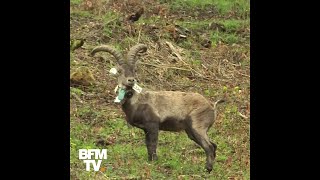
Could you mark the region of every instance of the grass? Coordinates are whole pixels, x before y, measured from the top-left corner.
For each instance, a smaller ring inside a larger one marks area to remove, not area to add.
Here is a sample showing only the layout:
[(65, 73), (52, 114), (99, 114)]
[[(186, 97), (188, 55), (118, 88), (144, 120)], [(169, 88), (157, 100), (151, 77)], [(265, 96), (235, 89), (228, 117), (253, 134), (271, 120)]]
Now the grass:
[[(209, 136), (213, 138), (217, 142), (219, 149), (213, 173), (209, 175), (204, 171), (205, 155), (202, 149), (197, 147), (184, 133), (180, 133), (160, 132), (158, 150), (159, 161), (151, 163), (147, 162), (147, 152), (144, 143), (144, 135), (141, 130), (134, 128), (128, 128), (124, 119), (110, 119), (101, 124), (102, 129), (98, 134), (106, 138), (116, 136), (115, 144), (107, 147), (108, 151), (108, 159), (103, 161), (103, 165), (107, 167), (107, 171), (103, 173), (110, 178), (120, 178), (129, 175), (138, 178), (143, 178), (164, 179), (169, 177), (176, 178), (183, 175), (185, 177), (201, 176), (203, 178), (215, 177), (217, 179), (226, 179), (237, 174), (241, 164), (237, 163), (227, 164), (226, 161), (235, 156), (233, 144), (237, 137), (226, 138), (224, 133), (218, 130), (214, 130), (210, 131)], [(71, 167), (78, 166), (84, 170), (84, 164), (78, 159), (78, 154), (77, 150), (81, 148), (102, 148), (95, 145), (93, 141), (94, 137), (98, 135), (92, 131), (92, 127), (79, 123), (73, 122), (71, 132), (71, 161)], [(86, 178), (89, 174), (103, 178), (100, 172), (94, 172), (88, 173), (84, 171), (76, 171), (71, 169), (71, 174), (73, 177)], [(223, 128), (233, 128), (238, 129), (226, 119), (223, 123)], [(222, 173), (226, 167), (229, 171), (226, 173)], [(245, 173), (249, 173), (244, 171), (239, 174)], [(230, 113), (236, 113), (231, 110)]]
[(119, 19), (119, 16), (113, 12), (109, 12), (107, 13), (102, 17), (104, 25), (104, 34), (110, 37), (111, 36), (112, 36), (114, 30), (117, 30), (118, 28), (117, 20)]
[(237, 33), (237, 31), (242, 29), (244, 28), (248, 28), (249, 26), (249, 21), (247, 20), (237, 20), (233, 19), (231, 20), (225, 20), (215, 21), (218, 23), (222, 25), (225, 29), (225, 31), (224, 32), (218, 31), (212, 31), (211, 34), (211, 38), (213, 45), (215, 45), (220, 41), (221, 41), (228, 44), (241, 43), (242, 43), (247, 40), (243, 38), (242, 35)]
[(71, 14), (71, 16), (75, 16), (86, 17), (93, 17), (93, 15), (89, 12), (88, 11), (76, 10), (77, 11), (72, 11)]
[(220, 42), (222, 41), (223, 42), (228, 44), (232, 44), (238, 42), (239, 42), (239, 37), (237, 35), (233, 34), (219, 33), (221, 32), (217, 31), (211, 34), (212, 45), (215, 46)]
[(196, 8), (205, 9), (212, 6), (217, 10), (219, 14), (224, 15), (228, 14), (232, 12), (235, 12), (238, 17), (245, 18), (245, 19), (249, 17), (250, 5), (249, 0), (173, 0), (171, 5), (171, 9), (173, 10), (182, 9), (186, 9), (193, 10)]
[[(204, 171), (205, 155), (202, 149), (198, 147), (189, 139), (185, 133), (160, 132), (159, 136), (158, 151), (159, 161), (151, 163), (147, 161), (147, 152), (144, 143), (144, 133), (140, 129), (128, 127), (123, 118), (104, 118), (100, 116), (107, 116), (112, 110), (105, 112), (97, 110), (89, 105), (82, 105), (71, 118), (70, 141), (71, 155), (70, 153), (71, 172), (71, 176), (81, 179), (106, 179), (106, 177), (117, 179), (125, 178), (151, 179), (165, 179), (169, 178), (178, 179), (227, 179), (231, 177), (241, 177), (244, 179), (249, 179), (249, 170), (246, 164), (249, 162), (248, 155), (248, 146), (249, 136), (242, 125), (249, 123), (241, 121), (237, 118), (238, 108), (236, 105), (227, 105), (223, 108), (219, 108), (219, 112), (221, 121), (215, 123), (215, 127), (209, 131), (209, 137), (217, 143), (218, 147), (216, 162), (214, 166), (214, 171), (210, 175)], [(88, 172), (84, 171), (84, 163), (78, 160), (78, 150), (84, 148), (93, 149), (108, 148), (108, 159), (103, 161), (102, 165), (107, 167), (105, 173), (97, 172)], [(204, 93), (208, 97), (213, 96), (217, 93), (225, 92), (233, 96), (238, 97), (240, 87), (233, 87), (235, 88), (210, 89)], [(104, 147), (98, 146), (94, 143), (98, 136), (106, 139), (115, 138), (114, 144)], [(80, 95), (84, 92), (76, 88), (71, 88), (71, 91)], [(237, 162), (236, 159), (242, 159)]]
[[(250, 180), (250, 145), (249, 126), (250, 118), (242, 118), (239, 113), (250, 115), (250, 80), (248, 76), (250, 64), (250, 54), (248, 32), (242, 33), (243, 29), (250, 28), (249, 9), (249, 0), (162, 0), (160, 5), (169, 6), (172, 11), (167, 18), (174, 18), (168, 21), (156, 15), (143, 16), (130, 27), (141, 30), (140, 34), (132, 35), (127, 33), (127, 25), (123, 24), (125, 12), (119, 12), (117, 8), (122, 1), (113, 1), (114, 5), (104, 4), (105, 13), (98, 14), (93, 11), (87, 11), (80, 8), (82, 0), (71, 0), (72, 9), (70, 22), (75, 21), (71, 29), (71, 35), (78, 38), (83, 36), (87, 37), (84, 48), (70, 52), (72, 70), (77, 69), (83, 66), (90, 69), (95, 78), (95, 83), (88, 86), (74, 86), (70, 87), (70, 142), (70, 179), (212, 179), (221, 180), (225, 179)], [(142, 130), (128, 126), (119, 106), (113, 102), (115, 97), (112, 92), (116, 84), (116, 79), (107, 75), (111, 64), (107, 62), (113, 57), (104, 55), (104, 59), (94, 58), (88, 56), (89, 49), (85, 48), (100, 44), (111, 44), (121, 52), (138, 42), (148, 44), (148, 54), (144, 61), (150, 60), (150, 63), (180, 67), (179, 61), (172, 63), (167, 51), (163, 51), (166, 46), (162, 44), (162, 49), (156, 50), (157, 45), (144, 30), (145, 27), (156, 25), (161, 36), (160, 40), (169, 41), (175, 46), (183, 48), (182, 58), (189, 64), (180, 68), (192, 68), (210, 78), (208, 82), (200, 78), (191, 77), (194, 73), (186, 71), (177, 71), (172, 69), (162, 70), (147, 66), (145, 67), (139, 66), (140, 85), (144, 85), (158, 89), (175, 89), (200, 93), (212, 101), (222, 96), (229, 100), (226, 104), (219, 106), (218, 117), (212, 128), (208, 131), (209, 137), (218, 145), (217, 156), (212, 174), (205, 173), (205, 152), (189, 139), (185, 133), (160, 132), (159, 136), (158, 151), (159, 160), (155, 162), (147, 162), (147, 151), (144, 142), (144, 134)], [(78, 159), (78, 150), (83, 148), (96, 149), (108, 149), (108, 159), (102, 161), (102, 167), (106, 167), (106, 171), (90, 172), (85, 171), (85, 164)], [(184, 40), (175, 43), (171, 35), (167, 30), (171, 25), (170, 21), (190, 30), (191, 34)], [(213, 48), (202, 48), (198, 37), (204, 36), (211, 41)], [(211, 23), (216, 23), (224, 27), (224, 31), (209, 28)], [(102, 139), (109, 141), (108, 145), (101, 146), (96, 144), (97, 139)], [(217, 14), (212, 18), (206, 12), (215, 9)], [(179, 18), (182, 11), (191, 17), (184, 16), (183, 20)], [(85, 25), (87, 34), (78, 29)], [(145, 1), (136, 1), (131, 2), (146, 5)], [(101, 24), (101, 27), (95, 27), (91, 24)], [(238, 73), (247, 74), (245, 77)], [(100, 38), (107, 35), (107, 39)]]
[(244, 20), (231, 19), (227, 19), (225, 20), (217, 21), (220, 23), (225, 27), (227, 32), (233, 32), (238, 30), (242, 28), (249, 27), (249, 23), (250, 23), (248, 19)]
[(80, 5), (83, 1), (84, 0), (70, 0), (70, 5)]
[[(177, 21), (176, 24), (188, 29), (192, 32), (201, 32), (200, 35), (204, 32), (209, 33), (210, 35), (209, 39), (212, 41), (212, 45), (215, 46), (221, 41), (227, 44), (242, 43), (246, 41), (246, 39), (241, 35), (243, 34), (236, 33), (240, 30), (249, 27), (249, 20), (226, 19), (225, 19), (221, 19), (213, 21), (211, 20), (185, 21)], [(182, 47), (187, 48), (191, 48), (193, 43), (192, 41), (183, 41), (181, 44)], [(211, 23), (217, 24), (225, 29), (223, 30), (225, 31), (219, 30), (215, 30), (214, 28), (210, 28)]]

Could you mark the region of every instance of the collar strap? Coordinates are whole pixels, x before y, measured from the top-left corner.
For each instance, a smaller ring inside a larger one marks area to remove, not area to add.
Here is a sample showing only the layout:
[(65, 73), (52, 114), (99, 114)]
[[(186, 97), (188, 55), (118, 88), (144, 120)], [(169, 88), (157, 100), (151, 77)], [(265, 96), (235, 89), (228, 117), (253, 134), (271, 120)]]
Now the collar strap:
[(117, 96), (114, 102), (120, 102), (125, 99), (129, 99), (131, 98), (133, 94), (133, 90), (132, 89), (128, 90), (127, 90), (123, 88), (120, 88), (119, 87)]

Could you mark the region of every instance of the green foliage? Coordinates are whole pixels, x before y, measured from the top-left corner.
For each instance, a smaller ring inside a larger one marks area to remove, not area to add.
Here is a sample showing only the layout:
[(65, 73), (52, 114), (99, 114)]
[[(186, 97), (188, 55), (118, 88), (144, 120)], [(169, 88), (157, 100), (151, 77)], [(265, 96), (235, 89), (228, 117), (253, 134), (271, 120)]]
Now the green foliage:
[(191, 10), (195, 8), (201, 8), (203, 9), (209, 6), (213, 6), (218, 10), (220, 14), (227, 14), (233, 11), (237, 14), (243, 18), (249, 18), (250, 6), (249, 0), (174, 0), (172, 1), (171, 2), (171, 6), (172, 10), (184, 8), (183, 9)]
[(104, 24), (104, 30), (103, 30), (105, 35), (111, 37), (114, 31), (114, 30), (118, 30), (119, 26), (118, 22), (119, 20), (119, 15), (113, 12), (107, 12), (107, 13), (103, 15), (102, 19)]
[(70, 5), (80, 5), (83, 1), (84, 0), (70, 0)]
[(76, 10), (72, 11), (71, 14), (72, 16), (87, 17), (93, 17), (93, 14), (88, 11)]

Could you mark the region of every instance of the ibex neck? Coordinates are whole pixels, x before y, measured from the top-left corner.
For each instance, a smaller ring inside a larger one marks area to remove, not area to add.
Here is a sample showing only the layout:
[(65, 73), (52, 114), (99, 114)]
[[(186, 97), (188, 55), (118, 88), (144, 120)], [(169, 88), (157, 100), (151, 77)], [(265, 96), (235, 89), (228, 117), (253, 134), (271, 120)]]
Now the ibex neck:
[(138, 95), (138, 93), (133, 90), (129, 90), (126, 94), (126, 95), (122, 102), (121, 107), (126, 116), (126, 119), (129, 123), (129, 120), (135, 108), (135, 105), (131, 102), (134, 102), (136, 99)]

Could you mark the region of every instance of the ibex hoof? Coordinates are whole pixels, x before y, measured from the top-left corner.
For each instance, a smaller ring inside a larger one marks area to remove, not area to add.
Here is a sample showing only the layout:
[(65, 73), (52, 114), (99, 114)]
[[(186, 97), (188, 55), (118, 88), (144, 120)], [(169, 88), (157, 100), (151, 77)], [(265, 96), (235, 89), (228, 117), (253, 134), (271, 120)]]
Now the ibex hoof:
[(154, 156), (149, 156), (148, 159), (150, 161), (154, 161), (158, 160), (158, 159), (157, 155), (152, 155)]
[(213, 168), (211, 167), (206, 167), (208, 173), (210, 173), (211, 172)]

